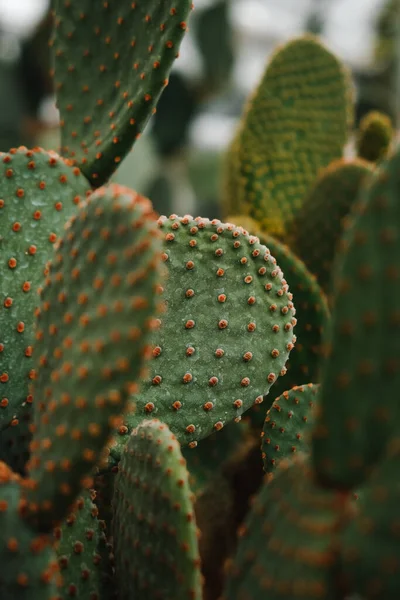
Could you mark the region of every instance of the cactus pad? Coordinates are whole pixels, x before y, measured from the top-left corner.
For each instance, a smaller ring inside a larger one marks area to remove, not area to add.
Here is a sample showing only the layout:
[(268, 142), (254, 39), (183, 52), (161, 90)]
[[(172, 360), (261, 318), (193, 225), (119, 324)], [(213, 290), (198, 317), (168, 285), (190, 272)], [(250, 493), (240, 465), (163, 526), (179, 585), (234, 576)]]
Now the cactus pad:
[(333, 543), (339, 520), (338, 511), (339, 500), (333, 492), (319, 488), (313, 483), (312, 474), (304, 461), (304, 456), (299, 455), (290, 462), (286, 460), (282, 461), (274, 479), (265, 483), (256, 498), (251, 511), (241, 532), (241, 537), (235, 558), (228, 574), (226, 590), (222, 600), (257, 600), (264, 597), (270, 600), (283, 600), (319, 598), (333, 600), (335, 589), (335, 567), (336, 557)]
[(360, 123), (359, 128), (356, 145), (357, 149), (357, 153), (360, 158), (373, 162), (377, 162), (385, 158), (389, 151), (394, 133), (392, 123), (390, 117), (377, 111), (372, 111), (364, 116)]
[(124, 450), (115, 484), (113, 533), (116, 572), (121, 600), (130, 600), (136, 598), (187, 598), (201, 600), (201, 579), (197, 540), (197, 533), (186, 464), (181, 454), (179, 444), (167, 426), (157, 421), (145, 421), (132, 433)]
[(261, 447), (265, 473), (273, 473), (283, 458), (289, 458), (293, 453), (298, 452), (308, 453), (310, 448), (310, 434), (314, 421), (314, 408), (318, 400), (319, 385), (309, 384), (295, 387), (285, 392), (275, 400), (267, 414), (261, 436), (262, 442)]
[(50, 546), (50, 537), (39, 535), (30, 530), (29, 526), (24, 523), (21, 513), (24, 507), (23, 501), (21, 501), (21, 480), (9, 470), (4, 463), (0, 463), (0, 529), (1, 533), (0, 550), (0, 600), (58, 600), (57, 585), (58, 581), (57, 574), (58, 569), (56, 557), (53, 553)]
[(101, 556), (99, 549), (105, 535), (103, 529), (103, 523), (97, 519), (98, 510), (93, 501), (94, 491), (87, 491), (75, 501), (69, 514), (62, 524), (55, 529), (56, 547), (60, 572), (63, 581), (60, 593), (60, 600), (66, 600), (72, 597), (76, 597), (80, 600), (93, 600), (101, 597), (102, 573)]
[(330, 292), (333, 264), (337, 245), (343, 232), (343, 220), (348, 214), (364, 183), (373, 171), (373, 165), (361, 159), (335, 161), (322, 171), (306, 198), (302, 206), (290, 227), (288, 234), (289, 244), (316, 277), (319, 284), (326, 294)]
[[(164, 251), (163, 258), (168, 269), (168, 276), (164, 290), (164, 299), (167, 309), (161, 320), (161, 326), (152, 340), (154, 344), (153, 359), (150, 363), (150, 376), (141, 386), (141, 393), (135, 396), (136, 411), (126, 416), (125, 424), (130, 431), (149, 415), (166, 423), (182, 445), (195, 446), (197, 442), (234, 419), (240, 419), (243, 412), (259, 401), (285, 369), (285, 364), (295, 341), (293, 330), (296, 320), (290, 292), (279, 267), (267, 248), (259, 243), (258, 239), (231, 224), (187, 216), (180, 218), (174, 215), (169, 218), (161, 217), (158, 225), (164, 237)], [(110, 453), (112, 460), (117, 460), (123, 440), (120, 435)]]
[[(89, 184), (77, 168), (70, 167), (57, 155), (40, 149), (28, 150), (24, 147), (0, 154), (0, 174), (1, 188), (0, 211), (1, 285), (0, 310), (0, 431), (18, 417), (23, 405), (32, 401), (28, 388), (33, 375), (33, 333), (34, 309), (38, 302), (37, 289), (42, 280), (46, 262), (52, 257), (57, 239), (63, 234), (65, 221), (77, 211), (76, 200), (88, 191)], [(0, 432), (0, 446), (4, 442)]]
[(321, 380), (320, 411), (313, 437), (313, 459), (319, 480), (326, 485), (351, 489), (361, 484), (371, 469), (382, 457), (386, 442), (398, 425), (400, 414), (398, 395), (400, 384), (399, 353), (400, 327), (399, 311), (400, 283), (399, 268), (400, 246), (399, 224), (400, 220), (400, 149), (372, 175), (368, 189), (363, 191), (354, 209), (341, 245), (341, 250), (334, 273), (334, 289), (335, 295), (331, 326), (326, 338), (328, 354)]
[(142, 365), (148, 353), (147, 343), (155, 309), (160, 273), (161, 240), (150, 201), (125, 188), (114, 185), (97, 191), (81, 206), (78, 216), (70, 221), (67, 233), (60, 243), (53, 261), (48, 267), (37, 316), (35, 360), (38, 372), (35, 384), (35, 411), (33, 429), (32, 454), (27, 468), (33, 485), (28, 492), (29, 508), (32, 519), (37, 514), (40, 527), (48, 526), (62, 515), (73, 500), (96, 462), (117, 416), (123, 412), (128, 395), (135, 390), (138, 377), (143, 376)]
[(349, 77), (337, 59), (313, 37), (306, 36), (291, 41), (277, 51), (270, 62), (260, 83), (248, 102), (242, 121), (229, 151), (237, 154), (227, 159), (226, 178), (233, 177), (233, 183), (226, 182), (225, 215), (237, 211), (248, 214), (258, 222), (261, 229), (273, 235), (282, 236), (296, 212), (300, 207), (304, 197), (319, 170), (341, 156), (352, 117)]
[(166, 84), (171, 67), (178, 54), (181, 41), (186, 29), (186, 22), (191, 6), (191, 0), (175, 0), (171, 1), (147, 0), (128, 1), (124, 2), (81, 0), (77, 3), (69, 0), (55, 0), (55, 28), (53, 44), (55, 59), (55, 83), (61, 119), (62, 154), (74, 159), (95, 188), (106, 182), (140, 134), (155, 108), (160, 95)]

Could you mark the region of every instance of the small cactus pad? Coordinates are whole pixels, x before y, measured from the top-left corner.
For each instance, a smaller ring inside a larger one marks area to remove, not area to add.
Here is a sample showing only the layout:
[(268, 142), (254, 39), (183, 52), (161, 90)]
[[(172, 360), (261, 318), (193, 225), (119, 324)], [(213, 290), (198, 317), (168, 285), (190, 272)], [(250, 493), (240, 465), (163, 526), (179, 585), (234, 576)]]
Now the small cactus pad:
[(201, 600), (201, 579), (197, 540), (197, 531), (186, 467), (178, 442), (167, 426), (157, 421), (144, 421), (131, 435), (124, 449), (115, 483), (113, 532), (116, 575), (119, 588), (119, 599), (126, 600), (139, 598), (152, 599), (184, 599)]
[(226, 193), (233, 197), (225, 197), (225, 214), (236, 212), (238, 208), (258, 221), (261, 229), (280, 237), (300, 206), (305, 195), (320, 169), (341, 156), (352, 118), (350, 84), (349, 77), (340, 62), (312, 36), (305, 36), (291, 41), (277, 51), (268, 66), (258, 87), (250, 98), (237, 133), (228, 152), (238, 153), (236, 157), (227, 160), (226, 177), (233, 176), (234, 183), (225, 185)]
[(351, 489), (361, 484), (371, 468), (382, 456), (386, 441), (398, 425), (400, 414), (398, 395), (400, 384), (399, 352), (400, 348), (400, 320), (399, 315), (400, 277), (399, 273), (400, 241), (399, 229), (400, 215), (400, 149), (390, 160), (383, 164), (372, 177), (368, 189), (363, 191), (354, 209), (341, 245), (341, 251), (335, 268), (333, 289), (335, 293), (332, 322), (327, 335), (327, 356), (321, 380), (320, 411), (313, 437), (313, 459), (319, 480), (326, 485)]
[(303, 456), (300, 454), (291, 461), (283, 460), (274, 479), (265, 483), (256, 497), (251, 511), (242, 529), (236, 556), (228, 572), (226, 590), (222, 600), (257, 600), (264, 598), (271, 600), (284, 600), (320, 598), (326, 600), (333, 600), (335, 587), (334, 572), (336, 559), (333, 541), (339, 520), (337, 508), (338, 502), (336, 495), (331, 491), (318, 488), (315, 484)]
[(57, 585), (57, 560), (51, 549), (49, 536), (42, 536), (30, 530), (29, 526), (23, 521), (22, 513), (24, 505), (21, 499), (21, 480), (11, 472), (4, 463), (0, 463), (0, 591), (0, 600), (58, 600)]
[(321, 172), (290, 227), (288, 234), (289, 244), (308, 268), (317, 278), (319, 284), (326, 294), (330, 292), (333, 265), (336, 249), (343, 232), (343, 220), (348, 214), (362, 186), (371, 175), (373, 171), (373, 165), (361, 159), (345, 160), (334, 161), (334, 162)]
[(394, 133), (392, 123), (390, 117), (377, 111), (372, 111), (364, 116), (360, 123), (356, 144), (357, 148), (357, 153), (359, 157), (372, 162), (377, 162), (385, 158), (390, 148)]
[(191, 0), (140, 0), (123, 2), (82, 0), (75, 2), (68, 0), (55, 0), (55, 26), (53, 43), (55, 62), (55, 84), (61, 119), (62, 154), (74, 159), (93, 185), (97, 187), (105, 183), (139, 136), (151, 115), (166, 84), (171, 67), (178, 54), (181, 41), (187, 27), (186, 23), (191, 7)]
[(285, 377), (279, 379), (270, 392), (270, 402), (254, 406), (247, 414), (253, 424), (258, 430), (262, 429), (266, 411), (274, 399), (301, 381), (317, 381), (319, 376), (319, 368), (322, 339), (330, 318), (329, 311), (326, 299), (314, 276), (310, 273), (302, 261), (284, 244), (280, 242), (275, 238), (259, 231), (257, 224), (251, 218), (238, 215), (233, 217), (228, 221), (243, 226), (250, 232), (258, 237), (261, 243), (268, 248), (277, 261), (289, 286), (296, 309), (296, 343), (287, 363), (287, 373)]
[[(29, 150), (24, 147), (0, 154), (0, 180), (1, 184), (0, 215), (0, 249), (1, 254), (0, 281), (0, 431), (18, 417), (24, 403), (30, 403), (32, 399), (29, 393), (29, 383), (34, 373), (32, 369), (34, 308), (38, 302), (36, 291), (43, 278), (43, 272), (46, 263), (53, 255), (55, 242), (63, 234), (66, 221), (77, 211), (77, 199), (88, 191), (89, 184), (79, 170), (68, 165), (58, 155), (39, 149)], [(0, 446), (3, 438), (0, 432)]]
[(62, 524), (55, 529), (56, 549), (62, 582), (62, 587), (59, 593), (61, 600), (66, 600), (74, 596), (80, 600), (93, 600), (100, 599), (102, 580), (100, 545), (105, 535), (103, 529), (104, 524), (97, 519), (98, 509), (93, 502), (94, 492), (86, 490), (75, 502), (69, 514)]
[(400, 551), (398, 509), (400, 502), (400, 488), (398, 479), (400, 454), (397, 439), (395, 444), (397, 448), (394, 454), (386, 458), (378, 467), (370, 479), (361, 489), (361, 495), (358, 503), (358, 512), (355, 518), (344, 531), (342, 537), (341, 559), (346, 588), (349, 592), (359, 594), (362, 598), (374, 600), (398, 600), (399, 596)]
[(308, 453), (310, 448), (310, 430), (314, 423), (314, 408), (318, 400), (319, 385), (309, 384), (295, 387), (285, 392), (275, 400), (267, 414), (261, 436), (262, 441), (261, 447), (265, 473), (273, 473), (283, 458), (289, 458), (293, 453), (298, 452)]
[(150, 201), (125, 188), (113, 184), (91, 195), (81, 207), (78, 216), (70, 221), (67, 233), (60, 243), (53, 261), (48, 267), (41, 295), (41, 306), (37, 312), (36, 345), (35, 358), (38, 372), (34, 391), (35, 401), (32, 452), (28, 467), (32, 488), (27, 492), (31, 517), (37, 513), (39, 526), (44, 528), (61, 518), (83, 484), (82, 480), (97, 461), (117, 416), (124, 410), (127, 398), (137, 387), (136, 382), (142, 374), (143, 359), (148, 355), (147, 343), (152, 326), (159, 284), (161, 257), (161, 240)]
[[(155, 332), (153, 358), (150, 364), (150, 376), (141, 386), (141, 393), (135, 396), (136, 412), (127, 415), (125, 423), (130, 430), (148, 415), (166, 423), (182, 445), (195, 446), (197, 442), (234, 419), (240, 419), (243, 412), (262, 399), (279, 376), (285, 372), (285, 364), (295, 341), (293, 329), (296, 323), (294, 307), (281, 271), (268, 249), (242, 229), (219, 221), (173, 215), (159, 218), (159, 226), (164, 238), (164, 251), (163, 258), (168, 269), (168, 278), (165, 284), (164, 297), (167, 309), (161, 320), (161, 329)], [(116, 447), (111, 449), (111, 457), (118, 457), (118, 447), (123, 441), (119, 435)]]

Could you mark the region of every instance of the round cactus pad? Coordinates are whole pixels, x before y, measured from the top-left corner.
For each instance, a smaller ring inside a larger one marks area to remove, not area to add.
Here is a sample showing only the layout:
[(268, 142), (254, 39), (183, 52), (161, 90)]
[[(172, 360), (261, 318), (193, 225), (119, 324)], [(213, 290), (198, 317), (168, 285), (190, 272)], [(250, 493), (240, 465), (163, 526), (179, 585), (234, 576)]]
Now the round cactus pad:
[(42, 281), (45, 264), (53, 256), (55, 243), (64, 232), (64, 227), (69, 217), (76, 213), (79, 197), (84, 197), (90, 186), (78, 168), (73, 168), (57, 155), (40, 149), (29, 150), (25, 148), (20, 148), (6, 153), (0, 153), (0, 180), (1, 184), (0, 205), (0, 369), (0, 430), (10, 425), (15, 426), (25, 403), (30, 403), (29, 384), (34, 375), (33, 366), (33, 334), (34, 310), (38, 302), (37, 289)]
[(150, 377), (141, 385), (140, 393), (134, 397), (136, 411), (125, 418), (129, 430), (150, 415), (165, 422), (183, 445), (195, 446), (197, 441), (220, 429), (229, 421), (241, 418), (243, 412), (262, 399), (280, 375), (285, 372), (285, 364), (295, 341), (292, 329), (296, 323), (294, 307), (280, 268), (266, 247), (259, 243), (258, 238), (250, 236), (240, 227), (215, 221), (187, 216), (180, 218), (174, 215), (169, 218), (160, 217), (159, 226), (164, 238), (163, 258), (168, 269), (168, 276), (164, 290), (166, 311), (161, 317), (161, 329), (155, 333), (153, 359), (150, 363)]
[(115, 564), (120, 600), (134, 600), (138, 598), (201, 600), (201, 578), (195, 517), (193, 507), (193, 497), (189, 485), (185, 461), (182, 457), (179, 444), (167, 426), (157, 421), (144, 421), (132, 434), (124, 449), (115, 483), (113, 532)]
[(168, 2), (157, 0), (116, 1), (70, 0), (55, 0), (55, 33), (53, 42), (55, 62), (55, 84), (61, 119), (62, 154), (75, 159), (93, 185), (97, 187), (107, 181), (140, 134), (155, 108), (161, 93), (168, 81), (168, 76), (186, 29), (186, 23), (191, 7), (191, 0), (178, 0)]

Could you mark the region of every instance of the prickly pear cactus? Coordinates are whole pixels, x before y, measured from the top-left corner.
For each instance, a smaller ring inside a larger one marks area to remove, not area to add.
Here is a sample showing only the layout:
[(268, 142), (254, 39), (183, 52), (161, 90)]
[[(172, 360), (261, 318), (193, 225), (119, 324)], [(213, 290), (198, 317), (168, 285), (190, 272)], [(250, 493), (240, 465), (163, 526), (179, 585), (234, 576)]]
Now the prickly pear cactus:
[(136, 410), (126, 416), (124, 435), (117, 435), (115, 444), (110, 450), (111, 461), (118, 461), (127, 433), (149, 415), (164, 421), (183, 445), (196, 446), (197, 442), (222, 427), (231, 420), (240, 420), (243, 412), (261, 400), (280, 375), (285, 373), (285, 364), (295, 341), (293, 329), (296, 323), (292, 297), (278, 265), (268, 249), (242, 229), (230, 224), (187, 216), (181, 218), (174, 215), (169, 218), (160, 217), (159, 226), (164, 238), (163, 258), (168, 269), (168, 275), (163, 296), (167, 311), (161, 317), (161, 328), (153, 338), (154, 347), (150, 375), (141, 386), (141, 393), (134, 396)]
[(201, 599), (201, 579), (197, 540), (197, 532), (185, 460), (181, 456), (179, 443), (166, 425), (155, 420), (144, 422), (132, 433), (124, 450), (115, 484), (113, 533), (116, 574), (120, 600), (129, 600), (137, 598), (184, 598)]
[(372, 111), (366, 115), (360, 122), (356, 145), (357, 153), (360, 158), (373, 162), (377, 162), (385, 158), (389, 151), (394, 134), (393, 127), (390, 117), (377, 111)]
[(399, 343), (399, 320), (398, 299), (400, 295), (400, 284), (398, 260), (400, 253), (399, 223), (400, 219), (400, 150), (392, 158), (384, 163), (371, 179), (369, 187), (361, 195), (354, 209), (341, 245), (341, 254), (336, 265), (334, 283), (335, 299), (331, 325), (327, 337), (327, 354), (321, 382), (320, 412), (313, 438), (313, 460), (319, 480), (326, 485), (350, 489), (362, 483), (376, 463), (382, 459), (387, 440), (395, 432), (400, 416), (398, 398), (400, 371), (398, 367)]
[(310, 443), (312, 430), (314, 423), (314, 415), (318, 400), (319, 385), (310, 384), (294, 387), (276, 399), (267, 413), (261, 437), (261, 449), (265, 472), (272, 474), (276, 469), (282, 459), (289, 458), (296, 452), (309, 453), (311, 447)]
[(34, 433), (28, 470), (32, 484), (28, 495), (31, 518), (38, 521), (44, 530), (60, 517), (83, 485), (83, 479), (95, 464), (113, 425), (112, 416), (123, 412), (129, 394), (136, 390), (136, 381), (142, 374), (143, 357), (147, 355), (146, 334), (150, 329), (157, 296), (156, 287), (160, 274), (159, 270), (161, 241), (150, 202), (125, 188), (114, 185), (94, 192), (81, 208), (78, 217), (72, 220), (51, 264), (47, 269), (37, 317), (35, 362), (37, 367), (35, 410), (33, 427)]
[(336, 58), (312, 36), (305, 36), (291, 41), (277, 51), (271, 60), (259, 85), (250, 98), (237, 133), (228, 152), (226, 172), (224, 176), (225, 188), (223, 207), (225, 218), (228, 214), (241, 213), (248, 214), (258, 222), (261, 229), (273, 235), (282, 236), (301, 205), (305, 195), (320, 169), (326, 166), (333, 160), (341, 157), (352, 118), (352, 103), (349, 79), (343, 67)]
[(55, 28), (53, 43), (55, 62), (55, 84), (61, 119), (62, 153), (69, 158), (73, 158), (95, 188), (106, 182), (139, 136), (155, 108), (161, 93), (168, 81), (168, 76), (173, 63), (178, 54), (181, 41), (187, 28), (187, 20), (191, 6), (191, 0), (140, 0), (124, 2), (81, 0), (77, 3), (70, 0), (56, 0), (54, 4)]
[(343, 222), (349, 213), (361, 189), (373, 172), (373, 165), (366, 161), (359, 159), (346, 160), (342, 159), (332, 163), (319, 175), (295, 218), (290, 226), (288, 234), (289, 245), (315, 276), (319, 284), (326, 294), (331, 293), (331, 284), (334, 258), (343, 232)]

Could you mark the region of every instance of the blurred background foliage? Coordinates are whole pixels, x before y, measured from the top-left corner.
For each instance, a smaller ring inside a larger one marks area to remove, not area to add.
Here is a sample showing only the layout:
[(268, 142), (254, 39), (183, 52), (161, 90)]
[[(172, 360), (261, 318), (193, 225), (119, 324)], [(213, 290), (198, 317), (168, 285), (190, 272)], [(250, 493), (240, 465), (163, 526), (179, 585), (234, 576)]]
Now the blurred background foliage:
[[(233, 135), (247, 96), (257, 82), (273, 49), (291, 37), (308, 31), (320, 35), (325, 43), (351, 68), (356, 92), (356, 124), (369, 110), (376, 109), (390, 115), (399, 129), (400, 79), (400, 0), (197, 0), (189, 23), (190, 28), (156, 113), (133, 150), (123, 163), (114, 179), (147, 195), (152, 199), (157, 210), (163, 214), (188, 213), (212, 218), (220, 216), (220, 172), (224, 151)], [(54, 102), (48, 41), (51, 25), (48, 0), (0, 0), (0, 151), (19, 145), (38, 145), (50, 149), (58, 148), (58, 115)], [(353, 154), (353, 145), (350, 139), (348, 154)]]

